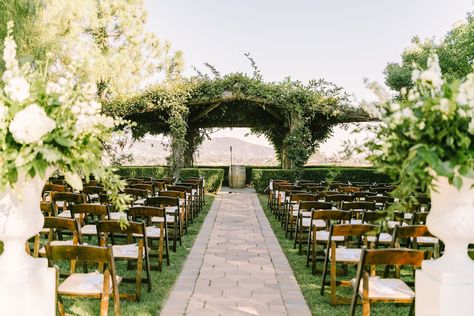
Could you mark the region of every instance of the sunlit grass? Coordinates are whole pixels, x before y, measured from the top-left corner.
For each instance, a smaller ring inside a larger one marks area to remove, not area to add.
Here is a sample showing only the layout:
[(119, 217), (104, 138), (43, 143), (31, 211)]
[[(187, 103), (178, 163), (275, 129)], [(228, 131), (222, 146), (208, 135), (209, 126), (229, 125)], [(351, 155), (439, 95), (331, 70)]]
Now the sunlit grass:
[[(164, 304), (166, 299), (183, 267), (185, 260), (189, 253), (206, 216), (214, 199), (213, 195), (208, 194), (206, 197), (206, 204), (199, 216), (189, 228), (187, 234), (183, 237), (182, 246), (178, 246), (176, 254), (170, 250), (171, 256), (171, 264), (168, 268), (165, 264), (162, 273), (152, 269), (152, 291), (148, 293), (147, 286), (143, 283), (140, 302), (132, 302), (121, 299), (121, 309), (122, 315), (144, 316), (153, 315), (158, 315)], [(68, 315), (93, 316), (99, 315), (100, 301), (96, 299), (88, 299), (62, 298)], [(117, 274), (123, 276), (133, 276), (136, 270), (127, 271), (125, 262), (117, 262)], [(119, 292), (134, 293), (135, 283), (122, 283), (119, 288)], [(114, 315), (113, 308), (113, 300), (109, 301), (109, 315)], [(150, 258), (151, 263), (155, 264), (156, 258)]]
[[(328, 315), (333, 316), (344, 316), (349, 314), (350, 306), (344, 305), (332, 306), (329, 302), (329, 285), (325, 287), (327, 293), (323, 296), (320, 295), (322, 274), (320, 271), (315, 277), (311, 272), (311, 268), (306, 268), (306, 254), (298, 255), (298, 249), (293, 249), (293, 241), (286, 237), (284, 231), (280, 225), (280, 221), (276, 219), (267, 206), (267, 196), (263, 194), (259, 194), (260, 202), (275, 234), (288, 260), (307, 303), (313, 315), (322, 316)], [(379, 303), (371, 305), (371, 315), (409, 315), (409, 305)], [(352, 289), (338, 287), (338, 294), (345, 297), (350, 297), (352, 294)], [(355, 269), (349, 266), (349, 276), (342, 277), (349, 279), (355, 277)], [(357, 315), (361, 315), (361, 306), (357, 306)], [(322, 269), (322, 262), (318, 265)], [(326, 279), (329, 280), (329, 274)]]

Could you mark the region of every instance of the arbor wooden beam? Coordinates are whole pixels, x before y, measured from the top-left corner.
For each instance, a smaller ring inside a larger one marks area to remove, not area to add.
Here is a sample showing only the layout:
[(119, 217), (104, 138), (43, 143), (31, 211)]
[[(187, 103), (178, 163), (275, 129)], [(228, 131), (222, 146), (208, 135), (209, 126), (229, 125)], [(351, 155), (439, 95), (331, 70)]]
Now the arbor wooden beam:
[(189, 122), (194, 123), (198, 121), (212, 111), (221, 105), (221, 102), (217, 102), (212, 104), (211, 104), (206, 108), (199, 112), (194, 116), (192, 118)]

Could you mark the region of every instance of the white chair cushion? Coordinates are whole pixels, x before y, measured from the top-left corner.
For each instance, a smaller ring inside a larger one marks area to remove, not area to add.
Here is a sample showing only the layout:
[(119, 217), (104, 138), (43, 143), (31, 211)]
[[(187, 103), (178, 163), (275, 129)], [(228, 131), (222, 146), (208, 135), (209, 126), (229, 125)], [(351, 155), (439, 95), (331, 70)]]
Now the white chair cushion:
[[(360, 257), (361, 255), (362, 249), (358, 248), (336, 248), (336, 261), (339, 262), (353, 262), (355, 263), (360, 261)], [(331, 251), (329, 249), (330, 253), (329, 256), (331, 259)]]
[[(114, 258), (138, 259), (138, 252), (139, 248), (137, 244), (127, 244), (125, 245), (112, 245), (112, 249)], [(143, 251), (143, 258), (144, 256), (145, 255)]]
[[(380, 233), (379, 238), (379, 243), (391, 243), (392, 241), (392, 235), (391, 235), (387, 233)], [(375, 236), (367, 236), (367, 240), (370, 242), (375, 242)]]
[(126, 213), (122, 212), (110, 212), (110, 220), (119, 220), (123, 217), (124, 218), (126, 218)]
[(435, 244), (439, 242), (439, 239), (434, 237), (417, 237), (417, 243), (420, 244)]
[[(54, 241), (50, 241), (50, 245), (52, 246), (61, 245), (73, 245), (73, 240), (52, 240)], [(45, 256), (46, 254), (46, 249), (44, 245), (43, 247), (39, 249), (39, 255)]]
[[(312, 225), (316, 227), (317, 228), (325, 228), (326, 226), (326, 225), (325, 221), (320, 219), (315, 219), (317, 220), (313, 220)], [(303, 218), (302, 225), (305, 227), (309, 227), (309, 224), (311, 219), (309, 218)]]
[(84, 235), (97, 235), (97, 230), (96, 225), (88, 224), (90, 225), (86, 225), (81, 228), (81, 234)]
[(360, 219), (351, 219), (350, 222), (350, 224), (362, 224), (362, 220)]
[[(387, 227), (391, 229), (392, 229), (397, 225), (399, 225), (400, 227), (400, 222), (396, 221), (387, 221)], [(405, 226), (409, 225), (407, 223), (403, 222), (401, 226)]]
[[(153, 222), (151, 223), (159, 223), (164, 222), (163, 217), (152, 217), (151, 221)], [(170, 224), (174, 223), (174, 216), (170, 215), (167, 215), (166, 218), (167, 223), (172, 223)]]
[[(65, 218), (71, 219), (69, 218), (71, 218), (71, 214), (70, 210), (65, 210), (67, 211), (64, 211), (58, 214), (58, 217)], [(75, 214), (75, 218), (80, 218), (81, 214)]]
[(152, 226), (148, 226), (147, 228), (146, 226), (146, 232), (147, 238), (160, 238), (160, 234), (161, 230), (159, 227)]
[[(161, 231), (159, 227), (152, 226), (148, 226), (147, 228), (146, 226), (146, 234), (148, 239), (159, 239), (160, 237), (160, 231)], [(133, 236), (134, 237), (142, 237), (142, 234), (138, 234), (134, 233)], [(163, 235), (164, 237), (166, 233), (164, 229), (164, 235)]]
[[(104, 275), (96, 271), (91, 273), (74, 273), (69, 276), (59, 285), (58, 290), (58, 294), (82, 294), (86, 295), (91, 294), (98, 294), (102, 293), (103, 285)], [(116, 275), (117, 285), (121, 282), (122, 278)], [(109, 288), (109, 292), (112, 293), (112, 282), (110, 282)]]
[(145, 200), (147, 199), (138, 199), (132, 203), (135, 205), (143, 205), (145, 204)]
[[(413, 299), (415, 296), (415, 292), (403, 281), (399, 279), (384, 279), (377, 277), (369, 277), (369, 299)], [(362, 295), (363, 291), (363, 281), (361, 280), (359, 288), (359, 294)], [(355, 286), (355, 279), (351, 280), (353, 287)]]
[[(329, 231), (323, 230), (318, 230), (316, 233), (316, 240), (318, 241), (327, 242), (329, 237)], [(332, 239), (334, 241), (344, 241), (344, 236), (333, 236)]]

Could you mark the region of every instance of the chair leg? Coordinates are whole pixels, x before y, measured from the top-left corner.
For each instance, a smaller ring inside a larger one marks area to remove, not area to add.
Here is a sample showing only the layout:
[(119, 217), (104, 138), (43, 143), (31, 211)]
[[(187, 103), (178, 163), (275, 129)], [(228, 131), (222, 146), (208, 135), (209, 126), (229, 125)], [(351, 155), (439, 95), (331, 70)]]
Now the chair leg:
[(147, 280), (148, 292), (151, 292), (152, 290), (151, 272), (151, 270), (149, 256), (148, 252), (146, 250), (145, 258), (145, 262), (146, 270)]
[(161, 273), (162, 270), (163, 256), (163, 240), (164, 230), (161, 226), (160, 233), (160, 234), (158, 250), (158, 269)]
[(165, 233), (165, 248), (166, 254), (167, 266), (170, 266), (170, 260), (169, 243), (168, 234), (168, 230), (166, 230)]
[(142, 276), (143, 262), (143, 256), (141, 251), (139, 251), (139, 257), (137, 262), (137, 266), (136, 285), (136, 293), (135, 298), (138, 303), (140, 301), (141, 289)]
[(310, 256), (312, 256), (312, 239), (313, 229), (314, 228), (310, 227), (310, 231), (308, 233), (307, 240), (307, 244), (306, 265), (307, 269), (309, 266)]
[(107, 315), (108, 311), (109, 299), (109, 291), (111, 279), (111, 277), (110, 273), (108, 269), (105, 269), (103, 277), (104, 277), (102, 293), (101, 297), (100, 314), (101, 315)]
[[(331, 252), (330, 275), (330, 301), (332, 305), (333, 305), (337, 304), (336, 285), (337, 269), (335, 257), (335, 249), (336, 248), (332, 247), (330, 248)], [(329, 250), (330, 249), (326, 250), (329, 251)]]
[[(325, 258), (323, 271), (321, 288), (320, 293), (320, 295), (324, 295), (324, 292), (326, 280), (327, 270), (329, 258), (329, 248), (326, 252)], [(315, 270), (315, 262), (313, 262), (313, 266)]]

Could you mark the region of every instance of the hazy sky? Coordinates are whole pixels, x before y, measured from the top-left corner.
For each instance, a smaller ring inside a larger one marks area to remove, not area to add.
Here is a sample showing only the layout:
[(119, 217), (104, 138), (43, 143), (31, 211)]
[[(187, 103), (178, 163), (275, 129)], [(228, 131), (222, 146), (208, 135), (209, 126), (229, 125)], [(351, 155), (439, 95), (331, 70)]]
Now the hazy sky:
[[(244, 0), (144, 0), (149, 11), (148, 26), (160, 38), (170, 40), (173, 48), (184, 51), (187, 74), (193, 74), (192, 66), (205, 71), (204, 63), (209, 62), (222, 73), (241, 71), (251, 73), (249, 62), (243, 54), (249, 51), (261, 70), (266, 81), (277, 81), (289, 76), (296, 80), (307, 81), (314, 78), (325, 78), (343, 87), (359, 99), (373, 99), (372, 94), (364, 87), (363, 78), (383, 82), (383, 70), (387, 62), (399, 61), (401, 52), (409, 45), (413, 36), (441, 38), (457, 22), (464, 19), (468, 11), (474, 10), (472, 0)], [(323, 145), (322, 150), (328, 152), (337, 151), (341, 141), (349, 135), (338, 129), (331, 141)], [(236, 129), (219, 131), (216, 135), (242, 136), (246, 131)], [(246, 140), (258, 143), (267, 143), (252, 136)]]

